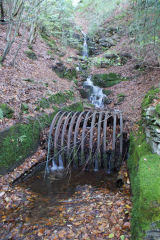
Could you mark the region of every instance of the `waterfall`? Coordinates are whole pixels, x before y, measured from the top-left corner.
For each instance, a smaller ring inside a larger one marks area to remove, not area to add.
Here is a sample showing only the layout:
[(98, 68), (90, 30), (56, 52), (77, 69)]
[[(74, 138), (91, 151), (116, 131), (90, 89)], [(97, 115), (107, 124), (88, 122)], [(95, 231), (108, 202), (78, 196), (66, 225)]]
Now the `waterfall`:
[(87, 40), (87, 36), (83, 31), (82, 33), (84, 38), (83, 47), (83, 58), (88, 58), (88, 49)]
[[(85, 86), (83, 87), (89, 89), (89, 99), (94, 106), (95, 104), (95, 107), (99, 108), (103, 108), (104, 106), (104, 102), (106, 98), (107, 98), (105, 94), (104, 95), (102, 89), (96, 86), (95, 87), (92, 81), (92, 77), (90, 76), (89, 76), (86, 81), (85, 81), (83, 86)], [(83, 59), (88, 58), (88, 49), (87, 40), (87, 36), (83, 31), (82, 33), (84, 38), (83, 47)]]
[(62, 157), (60, 153), (59, 156), (59, 160), (58, 158), (59, 164), (58, 170), (59, 169), (60, 170), (64, 169), (64, 167)]
[(107, 98), (105, 94), (104, 95), (102, 89), (96, 86), (95, 87), (92, 81), (92, 77), (90, 76), (89, 76), (86, 81), (85, 81), (83, 86), (85, 86), (83, 87), (89, 89), (89, 99), (94, 106), (98, 108), (103, 108), (104, 106), (105, 99)]

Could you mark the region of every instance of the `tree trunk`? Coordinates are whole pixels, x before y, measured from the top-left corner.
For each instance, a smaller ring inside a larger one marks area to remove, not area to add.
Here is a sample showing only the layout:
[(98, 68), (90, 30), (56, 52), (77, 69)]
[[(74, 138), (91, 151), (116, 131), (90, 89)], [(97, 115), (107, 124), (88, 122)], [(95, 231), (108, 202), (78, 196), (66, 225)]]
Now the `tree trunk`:
[(0, 21), (3, 22), (4, 22), (4, 11), (3, 4), (3, 0), (0, 0), (0, 4), (1, 16)]

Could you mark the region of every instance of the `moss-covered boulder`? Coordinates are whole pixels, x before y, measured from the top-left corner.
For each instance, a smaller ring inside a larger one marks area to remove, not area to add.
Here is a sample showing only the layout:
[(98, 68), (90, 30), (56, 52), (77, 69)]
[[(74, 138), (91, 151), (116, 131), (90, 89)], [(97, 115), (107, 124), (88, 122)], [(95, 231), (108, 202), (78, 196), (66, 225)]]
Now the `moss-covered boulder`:
[(133, 196), (132, 203), (133, 201), (133, 206), (131, 222), (132, 234), (132, 240), (153, 239), (160, 239), (160, 233), (159, 237), (155, 237), (157, 233), (154, 229), (160, 232), (160, 176), (160, 157), (156, 154), (152, 154), (150, 147), (146, 142), (145, 135), (142, 131), (138, 131), (140, 132), (135, 136), (132, 135), (131, 139), (130, 150), (130, 156), (128, 162), (128, 166), (130, 174), (131, 184)]
[(8, 118), (12, 118), (14, 112), (7, 104), (3, 103), (4, 104), (0, 104), (1, 118), (5, 117)]
[(29, 58), (33, 60), (37, 60), (37, 56), (36, 55), (32, 50), (27, 50), (29, 51), (25, 51), (25, 53), (27, 56)]
[(64, 65), (62, 62), (57, 62), (56, 64), (52, 66), (52, 70), (55, 71), (56, 74), (61, 78), (67, 78), (68, 80), (72, 80), (77, 77), (77, 72), (75, 68), (68, 68), (65, 66)]
[(41, 108), (45, 109), (50, 107), (52, 103), (53, 104), (60, 104), (65, 103), (70, 100), (73, 100), (74, 99), (74, 95), (73, 91), (69, 91), (71, 90), (62, 92), (61, 91), (55, 94), (51, 95), (47, 98), (43, 98), (41, 99), (37, 102), (37, 106), (35, 110), (40, 110), (40, 108)]
[(103, 89), (103, 95), (104, 93), (107, 97), (108, 96), (112, 94), (112, 91), (108, 89)]
[(127, 78), (123, 78), (121, 75), (113, 73), (108, 73), (110, 74), (97, 74), (93, 75), (92, 79), (94, 84), (94, 85), (104, 88), (110, 87), (121, 82), (121, 81), (125, 81), (126, 79)]
[(63, 108), (62, 109), (62, 110), (67, 111), (80, 112), (84, 111), (84, 108), (82, 102), (79, 102), (75, 103), (69, 106), (67, 106)]
[(142, 110), (142, 117), (145, 117), (146, 115), (146, 110), (150, 105), (153, 101), (154, 99), (158, 99), (158, 95), (160, 92), (160, 88), (152, 88), (145, 96), (142, 103), (142, 108), (141, 106)]
[(49, 115), (44, 114), (44, 115), (37, 117), (37, 119), (33, 120), (28, 120), (30, 121), (26, 124), (22, 123), (19, 123), (4, 131), (0, 133), (0, 172), (2, 172), (2, 170), (11, 170), (15, 167), (19, 165), (23, 160), (35, 151), (38, 145), (39, 141), (40, 132), (44, 127), (49, 126), (55, 114), (55, 112)]

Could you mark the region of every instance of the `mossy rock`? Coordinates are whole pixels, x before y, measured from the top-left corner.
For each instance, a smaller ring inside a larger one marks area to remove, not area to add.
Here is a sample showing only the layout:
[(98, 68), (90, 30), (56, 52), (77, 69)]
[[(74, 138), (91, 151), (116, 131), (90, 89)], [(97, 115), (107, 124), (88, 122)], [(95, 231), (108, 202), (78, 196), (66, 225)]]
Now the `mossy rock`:
[(112, 91), (108, 89), (103, 89), (103, 95), (104, 93), (107, 97), (108, 96), (112, 94)]
[(142, 102), (141, 109), (142, 107), (142, 114), (143, 118), (145, 115), (145, 111), (150, 105), (153, 101), (153, 100), (158, 98), (157, 95), (159, 92), (160, 94), (160, 88), (152, 88), (145, 96)]
[(74, 95), (73, 91), (68, 90), (70, 91), (58, 92), (58, 93), (53, 95), (48, 98), (50, 99), (48, 99), (50, 103), (61, 104), (61, 103), (65, 103), (69, 100), (73, 100), (74, 99)]
[(37, 56), (36, 55), (32, 50), (27, 50), (29, 51), (25, 51), (25, 53), (27, 56), (29, 58), (33, 60), (37, 60)]
[(157, 104), (156, 107), (156, 111), (160, 116), (160, 104)]
[(95, 86), (98, 86), (104, 88), (110, 87), (121, 82), (121, 81), (125, 81), (128, 79), (124, 78), (121, 78), (123, 77), (118, 74), (112, 73), (108, 73), (110, 74), (99, 74), (93, 75), (92, 79)]
[(80, 93), (80, 94), (83, 99), (88, 99), (90, 95), (90, 93), (89, 89), (80, 88), (78, 89)]
[(57, 62), (53, 67), (52, 65), (52, 70), (55, 71), (56, 74), (61, 78), (67, 78), (68, 80), (72, 80), (76, 78), (77, 76), (77, 72), (75, 68), (68, 68), (65, 66), (64, 65), (62, 62)]
[[(146, 142), (145, 135), (142, 130), (135, 136), (131, 135), (130, 144), (130, 156), (128, 160), (128, 165), (130, 176), (133, 198), (132, 197), (133, 206), (131, 220), (131, 225), (132, 239), (135, 240), (135, 239), (140, 240), (149, 239), (144, 237), (146, 236), (148, 231), (152, 230), (154, 222), (160, 222), (160, 173), (159, 175), (160, 169), (160, 157), (156, 154), (152, 154), (150, 147)], [(148, 238), (153, 239), (155, 238)]]
[(9, 119), (13, 117), (13, 115), (14, 111), (6, 104), (0, 104), (0, 108), (2, 113), (3, 113), (3, 117), (9, 118)]
[[(0, 171), (1, 173), (5, 173), (7, 171), (13, 170), (13, 169), (21, 164), (24, 160), (26, 158), (35, 152), (38, 146), (40, 137), (40, 133), (44, 128), (49, 126), (51, 123), (56, 113), (60, 110), (58, 107), (54, 107), (54, 111), (51, 115), (44, 114), (40, 116), (36, 117), (36, 119), (28, 120), (28, 124), (25, 124), (19, 123), (4, 131), (0, 133)], [(80, 101), (76, 103), (72, 104), (61, 109), (62, 110), (67, 111), (71, 111), (80, 112), (84, 110), (83, 105)]]
[(80, 112), (84, 111), (84, 108), (82, 103), (80, 102), (76, 102), (78, 103), (75, 103), (69, 106), (63, 108), (64, 111), (71, 111), (76, 112)]
[(41, 108), (45, 109), (50, 107), (51, 104), (60, 104), (65, 103), (70, 100), (73, 100), (74, 99), (74, 95), (73, 91), (66, 91), (62, 92), (59, 92), (55, 94), (50, 96), (47, 98), (43, 98), (39, 100), (38, 105), (35, 110), (37, 110), (37, 111), (41, 109), (39, 108)]
[(7, 170), (12, 170), (16, 167), (23, 162), (24, 159), (33, 153), (34, 153), (38, 146), (39, 142), (40, 133), (43, 128), (49, 126), (51, 123), (53, 118), (56, 113), (56, 111), (49, 115), (45, 114), (41, 116), (37, 117), (37, 119), (33, 120), (29, 120), (29, 124), (25, 124), (19, 123), (4, 131), (0, 133), (0, 172), (5, 172), (4, 170), (9, 171)]
[(71, 69), (67, 69), (64, 73), (64, 78), (67, 78), (68, 80), (72, 80), (76, 78), (77, 78), (77, 73), (76, 69), (72, 68)]

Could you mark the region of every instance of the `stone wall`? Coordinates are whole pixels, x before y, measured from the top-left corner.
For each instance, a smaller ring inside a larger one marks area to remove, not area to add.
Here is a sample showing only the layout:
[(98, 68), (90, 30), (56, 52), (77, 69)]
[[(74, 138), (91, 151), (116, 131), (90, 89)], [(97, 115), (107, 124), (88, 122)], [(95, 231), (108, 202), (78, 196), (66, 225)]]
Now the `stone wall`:
[(158, 153), (156, 154), (160, 155), (160, 113), (158, 112), (159, 108), (160, 107), (157, 107), (159, 104), (155, 106), (151, 106), (146, 110), (146, 114), (144, 125), (145, 123), (145, 130), (147, 142), (150, 145), (153, 152), (154, 153)]

